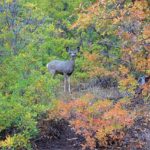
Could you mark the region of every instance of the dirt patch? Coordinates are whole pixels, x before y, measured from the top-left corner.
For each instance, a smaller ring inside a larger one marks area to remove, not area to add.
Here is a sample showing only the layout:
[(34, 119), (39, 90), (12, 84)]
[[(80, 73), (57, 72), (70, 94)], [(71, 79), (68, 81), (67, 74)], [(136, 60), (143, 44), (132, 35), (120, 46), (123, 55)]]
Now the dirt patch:
[(71, 128), (68, 122), (62, 119), (60, 120), (44, 120), (40, 121), (39, 125), (40, 131), (40, 136), (36, 138), (36, 139), (32, 141), (33, 149), (36, 150), (81, 150), (81, 143), (85, 140), (80, 136), (76, 135), (72, 129)]

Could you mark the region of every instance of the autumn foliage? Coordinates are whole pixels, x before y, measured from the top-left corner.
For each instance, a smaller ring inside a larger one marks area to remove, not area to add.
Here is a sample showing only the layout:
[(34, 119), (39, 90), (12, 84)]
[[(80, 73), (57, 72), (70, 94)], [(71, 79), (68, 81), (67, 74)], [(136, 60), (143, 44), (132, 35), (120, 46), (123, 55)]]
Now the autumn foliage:
[[(0, 2), (0, 84), (0, 149), (32, 149), (31, 140), (37, 136), (39, 132), (37, 125), (40, 117), (48, 111), (48, 120), (66, 119), (73, 130), (84, 138), (83, 149), (89, 148), (92, 150), (98, 147), (108, 148), (109, 143), (108, 139), (115, 141), (120, 141), (125, 137), (122, 129), (134, 124), (134, 122), (136, 108), (133, 104), (140, 103), (146, 105), (150, 99), (150, 79), (140, 86), (139, 77), (145, 77), (150, 78), (150, 9), (148, 0), (78, 0), (74, 1), (70, 0), (57, 1), (43, 0), (30, 0), (30, 2), (26, 0), (4, 0)], [(81, 50), (76, 59), (75, 71), (71, 76), (71, 97), (76, 96), (71, 100), (65, 101), (60, 95), (66, 96), (62, 89), (63, 77), (59, 76), (52, 78), (47, 69), (46, 64), (53, 59), (64, 60), (70, 59), (65, 50), (67, 46), (73, 48), (79, 46)], [(94, 83), (92, 87), (94, 92), (94, 85), (97, 89), (110, 87), (95, 83), (95, 79), (106, 79), (108, 84), (107, 77), (116, 83), (114, 88), (120, 94), (118, 98), (104, 99), (102, 101), (101, 97), (95, 97), (91, 94), (84, 94), (91, 90), (91, 80)], [(129, 109), (131, 106), (134, 110)], [(80, 85), (83, 86), (80, 90)]]
[[(129, 99), (134, 97), (135, 91), (138, 85), (137, 78), (138, 74), (146, 74), (148, 77), (150, 74), (150, 65), (149, 37), (149, 29), (148, 16), (149, 14), (148, 3), (146, 0), (130, 2), (122, 1), (108, 1), (104, 0), (102, 1), (97, 1), (90, 6), (86, 8), (81, 10), (78, 15), (78, 20), (71, 25), (70, 29), (79, 28), (80, 30), (84, 30), (93, 25), (97, 33), (102, 33), (104, 38), (107, 38), (115, 35), (117, 40), (121, 43), (120, 46), (120, 58), (119, 63), (114, 67), (110, 67), (111, 63), (115, 63), (115, 59), (111, 59), (111, 54), (110, 56), (108, 52), (106, 57), (97, 49), (92, 52), (84, 52), (84, 59), (86, 60), (83, 66), (83, 70), (88, 73), (90, 77), (105, 76), (111, 76), (117, 78), (119, 85), (120, 90), (125, 91), (129, 93), (129, 98), (120, 100), (114, 104), (113, 101), (107, 100), (94, 100), (92, 95), (86, 95), (77, 100), (71, 101), (66, 103), (61, 101), (58, 101), (54, 108), (52, 112), (49, 112), (50, 117), (55, 114), (60, 117), (65, 118), (69, 121), (72, 127), (76, 132), (76, 133), (81, 135), (85, 138), (85, 142), (82, 146), (83, 150), (87, 148), (94, 149), (97, 143), (102, 146), (107, 147), (108, 142), (107, 140), (108, 136), (115, 140), (116, 139), (122, 139), (124, 135), (122, 132), (117, 138), (114, 133), (118, 130), (132, 124), (135, 116), (130, 111), (125, 109), (126, 104)], [(141, 87), (144, 95), (149, 99), (149, 94), (148, 94), (150, 87), (149, 88), (150, 83), (148, 82)], [(106, 40), (106, 41), (101, 40), (99, 43), (107, 47), (105, 48), (111, 48), (112, 45)], [(107, 11), (109, 7), (112, 11)], [(92, 48), (92, 43), (89, 47)]]
[(69, 122), (73, 130), (78, 134), (84, 137), (85, 138), (85, 142), (82, 146), (83, 150), (84, 149), (88, 147), (93, 150), (96, 146), (97, 140), (99, 144), (99, 145), (107, 147), (108, 141), (107, 142), (107, 137), (108, 135), (115, 139), (116, 138), (112, 136), (115, 136), (114, 132), (127, 126), (128, 126), (132, 125), (134, 117), (132, 116), (135, 116), (124, 108), (126, 102), (125, 98), (121, 100), (114, 105), (112, 100), (93, 100), (94, 96), (90, 94), (86, 94), (86, 95), (80, 98), (73, 101), (67, 102), (60, 101), (54, 102), (54, 106), (52, 110), (49, 111), (49, 119), (56, 118), (58, 119), (63, 118), (67, 120), (69, 120)]
[[(128, 2), (123, 0), (119, 1), (115, 0), (114, 1), (104, 0), (94, 2), (94, 3), (90, 6), (81, 10), (78, 20), (70, 27), (73, 28), (78, 28), (76, 27), (83, 28), (80, 30), (84, 30), (92, 26), (98, 34), (103, 37), (97, 42), (100, 43), (107, 48), (106, 55), (102, 55), (101, 47), (98, 49), (93, 51), (93, 53), (85, 53), (86, 62), (84, 66), (84, 71), (87, 71), (91, 77), (98, 76), (112, 76), (117, 78), (119, 82), (122, 89), (134, 94), (137, 84), (137, 78), (141, 75), (146, 74), (144, 75), (150, 76), (150, 44), (149, 46), (150, 39), (150, 35), (149, 12), (149, 4), (147, 0)], [(109, 40), (113, 40), (112, 35), (115, 36), (120, 44), (120, 50), (121, 54), (117, 64), (114, 60), (116, 56), (112, 55), (114, 46)], [(145, 91), (149, 86), (148, 82), (144, 87)], [(95, 45), (90, 44), (90, 49)], [(112, 66), (115, 62), (115, 67)], [(107, 64), (110, 66), (106, 67), (106, 65)], [(147, 93), (148, 96), (148, 90)]]

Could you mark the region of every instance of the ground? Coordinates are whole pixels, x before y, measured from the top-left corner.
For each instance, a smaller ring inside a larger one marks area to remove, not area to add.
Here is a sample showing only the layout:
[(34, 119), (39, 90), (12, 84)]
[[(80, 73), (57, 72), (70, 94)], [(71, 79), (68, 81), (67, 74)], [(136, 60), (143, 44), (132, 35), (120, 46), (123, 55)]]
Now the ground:
[(76, 135), (69, 125), (67, 121), (63, 120), (58, 120), (52, 121), (46, 120), (42, 120), (39, 124), (39, 126), (41, 133), (39, 138), (34, 140), (33, 146), (34, 150), (80, 150), (81, 148), (80, 144), (82, 143), (83, 140), (84, 139)]
[[(115, 141), (108, 137), (109, 143), (108, 147), (103, 147), (97, 146), (97, 150), (103, 150), (101, 149), (112, 150), (149, 150), (150, 148), (150, 105), (148, 102), (144, 102), (142, 98), (140, 97), (135, 97), (132, 101), (127, 107), (127, 109), (134, 110), (135, 110), (137, 116), (135, 120), (135, 122), (131, 127), (127, 127), (121, 130), (125, 133), (123, 139), (118, 141), (116, 139)], [(38, 126), (40, 130), (40, 134), (37, 138), (32, 141), (32, 143), (34, 150), (82, 150), (81, 146), (84, 142), (84, 138), (78, 135), (76, 135), (67, 121), (63, 119), (59, 120), (49, 120), (45, 118), (46, 119), (42, 118), (44, 119), (40, 120)], [(104, 92), (108, 93), (108, 89), (100, 89)], [(114, 90), (117, 93), (113, 88), (113, 92), (111, 91), (113, 94)], [(116, 131), (116, 135), (118, 134)], [(97, 93), (94, 94), (97, 95)], [(101, 95), (100, 92), (99, 95)], [(69, 98), (72, 99), (72, 97)]]

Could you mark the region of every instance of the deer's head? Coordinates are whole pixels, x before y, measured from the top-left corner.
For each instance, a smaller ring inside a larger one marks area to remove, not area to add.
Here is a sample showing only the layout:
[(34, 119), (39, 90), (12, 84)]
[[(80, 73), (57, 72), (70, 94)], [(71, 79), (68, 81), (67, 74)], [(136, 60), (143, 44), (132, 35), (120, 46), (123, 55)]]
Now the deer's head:
[(66, 47), (66, 50), (69, 54), (71, 58), (71, 59), (75, 59), (77, 55), (77, 54), (80, 50), (80, 47), (76, 47), (78, 48), (74, 50), (72, 50), (68, 47)]

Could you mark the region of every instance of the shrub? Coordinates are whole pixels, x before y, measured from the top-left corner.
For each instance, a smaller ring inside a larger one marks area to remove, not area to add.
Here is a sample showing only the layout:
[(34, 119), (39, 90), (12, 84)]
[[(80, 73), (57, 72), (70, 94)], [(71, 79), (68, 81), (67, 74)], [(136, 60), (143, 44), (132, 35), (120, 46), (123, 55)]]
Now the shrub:
[(89, 95), (86, 95), (80, 99), (79, 99), (66, 103), (59, 101), (55, 102), (53, 109), (49, 111), (49, 118), (63, 118), (68, 119), (71, 125), (76, 132), (78, 134), (82, 135), (85, 139), (85, 143), (86, 144), (82, 145), (84, 150), (88, 147), (93, 150), (96, 146), (96, 142), (98, 141), (99, 145), (104, 146), (108, 145), (107, 140), (107, 135), (114, 135), (113, 132), (126, 126), (132, 124), (133, 120), (133, 116), (123, 107), (125, 105), (126, 101), (127, 100), (123, 99), (119, 101), (115, 104), (113, 104), (113, 101), (109, 100), (102, 100), (104, 101), (98, 100), (93, 100), (93, 96), (91, 94), (87, 94)]
[(31, 105), (24, 105), (23, 106), (22, 101), (18, 101), (14, 99), (8, 99), (1, 97), (0, 104), (0, 148), (19, 149), (20, 149), (24, 148), (29, 149), (30, 145), (29, 143), (30, 139), (36, 136), (38, 132), (38, 130), (36, 126), (37, 124), (37, 118), (41, 112), (43, 112), (46, 108), (47, 107), (41, 104)]

